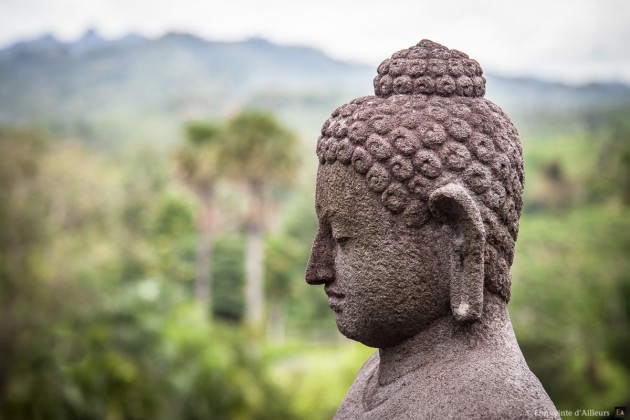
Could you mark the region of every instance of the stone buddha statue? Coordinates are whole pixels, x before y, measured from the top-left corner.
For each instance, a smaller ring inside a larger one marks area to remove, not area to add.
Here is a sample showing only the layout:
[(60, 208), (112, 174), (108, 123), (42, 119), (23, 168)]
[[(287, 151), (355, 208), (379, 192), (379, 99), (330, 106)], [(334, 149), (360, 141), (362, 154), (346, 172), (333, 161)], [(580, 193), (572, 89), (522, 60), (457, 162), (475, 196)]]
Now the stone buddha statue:
[(364, 364), (336, 414), (336, 419), (521, 419), (561, 418), (538, 379), (529, 369), (517, 343), (507, 310), (511, 281), (510, 272), (519, 225), (524, 180), (522, 151), (517, 131), (506, 114), (499, 107), (484, 98), (485, 84), (480, 65), (462, 52), (425, 40), (383, 61), (374, 80), (375, 96), (361, 97), (337, 108), (323, 125), (316, 149), (319, 160), (316, 194), (316, 211), (319, 223), (306, 273), (307, 283), (323, 286), (341, 334), (379, 350)]

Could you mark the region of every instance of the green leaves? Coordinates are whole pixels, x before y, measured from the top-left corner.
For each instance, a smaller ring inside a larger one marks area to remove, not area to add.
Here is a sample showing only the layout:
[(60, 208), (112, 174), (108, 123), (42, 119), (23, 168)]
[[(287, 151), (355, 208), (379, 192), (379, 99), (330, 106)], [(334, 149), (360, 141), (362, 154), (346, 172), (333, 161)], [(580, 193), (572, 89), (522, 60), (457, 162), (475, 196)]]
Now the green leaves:
[(300, 161), (299, 144), (297, 137), (281, 125), (272, 114), (258, 111), (245, 111), (227, 122), (224, 133), (225, 143), (224, 156), (228, 173), (238, 178), (243, 178), (250, 182), (258, 181), (262, 183), (289, 183), (297, 170)]
[(222, 180), (244, 180), (248, 182), (259, 182), (263, 184), (290, 183), (299, 166), (300, 158), (300, 146), (298, 138), (286, 128), (270, 113), (258, 111), (244, 111), (221, 125), (212, 123), (198, 122), (190, 123), (185, 127), (187, 143), (177, 151), (175, 160), (178, 171), (186, 182), (198, 187)]

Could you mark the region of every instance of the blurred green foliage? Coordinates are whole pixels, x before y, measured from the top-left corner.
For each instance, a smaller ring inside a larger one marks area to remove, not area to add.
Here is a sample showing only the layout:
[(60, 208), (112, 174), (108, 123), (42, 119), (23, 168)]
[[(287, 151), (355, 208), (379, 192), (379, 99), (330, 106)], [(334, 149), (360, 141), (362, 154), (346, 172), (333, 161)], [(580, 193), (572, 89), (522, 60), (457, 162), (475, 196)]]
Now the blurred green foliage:
[(561, 216), (537, 214), (523, 219), (514, 270), (513, 300), (510, 307), (515, 330), (526, 359), (545, 387), (554, 402), (562, 409), (574, 409), (577, 403), (584, 407), (611, 407), (613, 402), (618, 405), (627, 399), (630, 374), (628, 367), (629, 318), (630, 262), (627, 257), (630, 253), (630, 209), (589, 207), (571, 210)]
[[(234, 215), (243, 214), (241, 191), (220, 182), (215, 193), (225, 219), (213, 240), (213, 323), (194, 302), (196, 216), (199, 203), (188, 189), (176, 181), (168, 152), (147, 147), (107, 153), (81, 144), (47, 139), (33, 131), (0, 129), (0, 419), (208, 419), (330, 418), (371, 350), (340, 337), (321, 289), (306, 286), (302, 277), (316, 225), (313, 204), (314, 157), (294, 181), (292, 189), (283, 189), (265, 241), (266, 336), (242, 326), (245, 236)], [(559, 408), (610, 409), (630, 400), (630, 258), (630, 128), (627, 108), (585, 117), (586, 128), (563, 135), (553, 134), (523, 139), (526, 164), (526, 198), (516, 255), (510, 311), (518, 339), (527, 360)]]
[(590, 128), (574, 136), (551, 136), (530, 141), (524, 147), (526, 170), (525, 204), (513, 271), (513, 298), (510, 307), (516, 334), (527, 361), (559, 409), (571, 410), (577, 407), (597, 407), (608, 410), (630, 401), (630, 375), (628, 351), (630, 342), (630, 210), (628, 174), (630, 170), (630, 125), (627, 117), (630, 113), (627, 108), (587, 116)]

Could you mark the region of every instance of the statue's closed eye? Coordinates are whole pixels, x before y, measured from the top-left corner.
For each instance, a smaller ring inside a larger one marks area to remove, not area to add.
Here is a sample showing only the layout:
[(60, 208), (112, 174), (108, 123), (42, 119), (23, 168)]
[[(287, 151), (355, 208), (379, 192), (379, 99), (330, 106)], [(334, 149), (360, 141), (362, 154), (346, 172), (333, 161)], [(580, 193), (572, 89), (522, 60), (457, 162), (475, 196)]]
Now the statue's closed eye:
[(348, 236), (339, 236), (334, 238), (336, 243), (341, 246), (343, 246), (348, 243), (348, 241), (352, 238)]

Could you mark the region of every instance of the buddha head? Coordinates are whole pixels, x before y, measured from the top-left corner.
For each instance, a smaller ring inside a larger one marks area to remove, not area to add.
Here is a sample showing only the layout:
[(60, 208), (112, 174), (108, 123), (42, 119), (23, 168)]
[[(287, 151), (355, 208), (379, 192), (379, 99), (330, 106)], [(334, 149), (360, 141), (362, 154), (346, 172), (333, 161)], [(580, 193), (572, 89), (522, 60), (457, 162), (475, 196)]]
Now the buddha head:
[(509, 269), (512, 264), (523, 192), (523, 159), (517, 131), (507, 116), (499, 107), (485, 99), (485, 83), (480, 65), (465, 54), (424, 39), (411, 48), (397, 52), (381, 63), (374, 81), (375, 95), (356, 99), (336, 109), (324, 124), (317, 145), (318, 167), (316, 197), (316, 208), (319, 224), (306, 271), (308, 284), (323, 285), (340, 331), (348, 337), (370, 346), (382, 348), (393, 346), (415, 335), (440, 318), (450, 316), (460, 323), (476, 323), (484, 316), (484, 296), (492, 295), (505, 304), (509, 301), (511, 280)]

